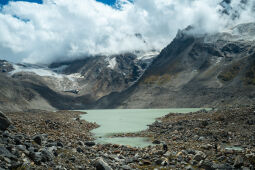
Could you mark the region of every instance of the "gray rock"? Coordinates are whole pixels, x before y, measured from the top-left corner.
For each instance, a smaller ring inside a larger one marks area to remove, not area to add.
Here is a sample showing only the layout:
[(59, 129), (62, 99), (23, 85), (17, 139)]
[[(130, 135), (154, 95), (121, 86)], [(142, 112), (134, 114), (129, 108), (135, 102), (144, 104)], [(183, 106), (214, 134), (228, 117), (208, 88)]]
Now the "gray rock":
[(41, 150), (42, 162), (47, 162), (52, 161), (54, 156), (53, 157), (53, 153), (52, 155), (48, 150), (44, 149)]
[(0, 147), (0, 155), (8, 158), (16, 158), (16, 156), (11, 153), (10, 152), (10, 151), (5, 148), (1, 146)]
[(149, 160), (143, 160), (143, 165), (151, 165), (153, 163)]
[(112, 170), (112, 168), (101, 158), (97, 158), (95, 162), (94, 163), (95, 168), (98, 170)]
[(233, 167), (227, 164), (213, 164), (212, 167), (212, 169), (223, 170), (232, 170), (233, 168)]
[(80, 170), (85, 170), (87, 169), (82, 166), (78, 165), (75, 167), (75, 169)]
[(162, 143), (158, 140), (155, 140), (151, 143), (155, 144), (159, 144)]
[(202, 168), (206, 170), (214, 170), (213, 165), (214, 164), (210, 161), (203, 161), (200, 166), (200, 168)]
[(38, 145), (42, 145), (43, 137), (41, 135), (37, 135), (32, 138)]
[(73, 162), (75, 162), (76, 158), (74, 156), (69, 159), (69, 160)]
[(206, 150), (208, 150), (212, 149), (212, 145), (210, 144), (204, 144), (200, 147)]
[(188, 154), (190, 154), (195, 155), (196, 153), (196, 151), (191, 149), (189, 149), (187, 150)]
[(187, 170), (193, 170), (194, 168), (193, 169), (191, 165), (189, 165), (184, 168)]
[(48, 152), (49, 152), (53, 155), (55, 155), (57, 150), (57, 147), (55, 146), (51, 146), (53, 147), (46, 148)]
[(27, 148), (23, 145), (18, 145), (16, 146), (18, 150), (25, 151), (26, 149)]
[(63, 148), (64, 146), (65, 145), (61, 142), (57, 142), (57, 146)]
[(42, 156), (41, 152), (31, 152), (29, 156), (31, 160), (32, 160), (36, 163), (34, 164), (40, 165), (41, 164)]
[(161, 164), (163, 166), (167, 166), (169, 164), (168, 161), (164, 160)]
[(200, 136), (198, 140), (200, 141), (204, 141), (205, 139), (205, 137), (201, 136), (201, 138)]
[(53, 169), (56, 170), (68, 170), (66, 168), (60, 165), (58, 165)]
[(159, 159), (155, 161), (156, 166), (157, 165), (161, 165), (163, 161), (160, 159)]
[(205, 159), (206, 156), (203, 152), (199, 151), (198, 151), (194, 157), (194, 160), (198, 161), (198, 162)]
[(34, 147), (30, 147), (29, 146), (28, 151), (32, 153), (35, 152), (35, 148)]
[(49, 143), (48, 144), (47, 142), (46, 147), (51, 147), (55, 146), (56, 147), (57, 146), (57, 142), (51, 142)]
[(0, 111), (0, 130), (4, 131), (11, 125), (11, 121), (5, 116), (3, 112)]
[(85, 145), (90, 147), (95, 145), (95, 142), (91, 141), (88, 141), (84, 143)]
[(79, 147), (76, 148), (78, 149), (76, 149), (78, 153), (84, 153), (83, 149)]
[(168, 150), (168, 146), (166, 144), (162, 144), (164, 145), (162, 146), (164, 151), (167, 152)]
[(78, 144), (79, 145), (84, 147), (85, 145), (83, 141), (79, 141)]
[(124, 165), (120, 167), (124, 170), (131, 170), (132, 168), (131, 167), (127, 165)]
[(239, 154), (235, 159), (234, 166), (236, 168), (241, 168), (242, 165), (243, 167), (244, 161), (243, 156), (242, 158)]
[(4, 156), (4, 160), (5, 162), (10, 164), (11, 162), (11, 160), (9, 158), (5, 157)]
[(198, 140), (199, 138), (198, 134), (197, 136), (196, 134), (193, 138), (193, 140)]

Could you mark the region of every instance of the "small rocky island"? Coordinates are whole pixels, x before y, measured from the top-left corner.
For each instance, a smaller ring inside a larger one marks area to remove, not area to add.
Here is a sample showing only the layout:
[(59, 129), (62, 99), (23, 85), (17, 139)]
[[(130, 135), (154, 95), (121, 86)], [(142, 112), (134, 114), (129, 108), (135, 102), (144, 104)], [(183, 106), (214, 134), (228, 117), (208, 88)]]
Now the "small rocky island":
[(111, 144), (96, 144), (90, 131), (99, 126), (94, 123), (87, 122), (79, 119), (80, 112), (70, 111), (63, 111), (51, 112), (36, 110), (32, 110), (24, 112), (16, 112), (0, 113), (0, 169), (52, 169), (56, 170), (73, 169), (97, 169), (99, 170), (122, 169), (126, 170), (131, 169), (217, 169), (254, 169), (255, 163), (255, 133), (255, 106), (240, 106), (226, 109), (225, 108), (209, 111), (200, 111), (183, 115), (179, 114), (171, 113), (156, 121), (145, 131), (131, 135), (150, 137), (155, 145), (141, 148)]

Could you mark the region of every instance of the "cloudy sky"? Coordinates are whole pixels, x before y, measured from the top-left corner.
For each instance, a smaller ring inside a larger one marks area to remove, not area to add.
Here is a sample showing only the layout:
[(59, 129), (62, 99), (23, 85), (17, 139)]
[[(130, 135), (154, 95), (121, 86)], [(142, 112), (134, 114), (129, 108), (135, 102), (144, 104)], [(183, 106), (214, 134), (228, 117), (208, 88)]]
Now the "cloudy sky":
[[(129, 51), (141, 50), (146, 51), (153, 49), (160, 50), (170, 43), (177, 33), (178, 29), (183, 29), (189, 25), (193, 25), (199, 33), (211, 33), (223, 30), (236, 24), (244, 22), (253, 22), (255, 17), (253, 13), (254, 5), (252, 0), (248, 1), (248, 5), (240, 4), (241, 0), (234, 0), (226, 7), (232, 12), (238, 12), (239, 18), (232, 21), (230, 15), (223, 15), (218, 12), (224, 10), (220, 4), (222, 0), (135, 0), (131, 1), (125, 0), (117, 0), (117, 2), (110, 0), (44, 0), (14, 1), (0, 0), (0, 58), (12, 61), (19, 62), (40, 63), (47, 64), (51, 62), (65, 60), (70, 60), (90, 55), (103, 54), (109, 55)], [(138, 34), (143, 36), (136, 36)]]

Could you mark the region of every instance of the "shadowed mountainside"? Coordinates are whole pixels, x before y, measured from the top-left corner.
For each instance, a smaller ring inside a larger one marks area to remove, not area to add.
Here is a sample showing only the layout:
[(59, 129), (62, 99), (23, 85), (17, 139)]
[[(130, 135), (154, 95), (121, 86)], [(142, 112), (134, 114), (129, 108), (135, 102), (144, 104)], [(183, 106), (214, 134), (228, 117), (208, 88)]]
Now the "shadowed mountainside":
[(120, 92), (127, 88), (137, 81), (151, 62), (155, 54), (152, 53), (149, 57), (145, 55), (141, 55), (142, 59), (138, 59), (136, 55), (129, 53), (130, 54), (125, 54), (110, 56), (98, 56), (72, 61), (58, 63), (54, 63), (47, 67), (28, 64), (20, 64), (12, 65), (12, 64), (2, 60), (0, 62), (0, 80), (1, 84), (0, 93), (0, 110), (14, 110), (41, 109), (45, 110), (66, 109), (77, 109), (92, 108), (96, 100), (115, 91)]

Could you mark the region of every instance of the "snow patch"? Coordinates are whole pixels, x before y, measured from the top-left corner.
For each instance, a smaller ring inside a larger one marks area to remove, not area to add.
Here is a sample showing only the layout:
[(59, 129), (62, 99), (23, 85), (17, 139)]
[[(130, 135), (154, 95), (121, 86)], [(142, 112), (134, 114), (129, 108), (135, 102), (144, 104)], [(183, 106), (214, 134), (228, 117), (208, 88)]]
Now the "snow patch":
[(80, 79), (85, 77), (83, 76), (79, 73), (75, 73), (67, 75), (68, 78), (71, 79)]
[(222, 58), (217, 58), (216, 60), (216, 64), (219, 64), (222, 60)]
[(113, 69), (115, 68), (117, 64), (116, 57), (115, 57), (111, 59), (107, 62), (109, 63), (107, 67)]
[(148, 60), (153, 58), (157, 56), (158, 54), (159, 56), (159, 52), (157, 51), (153, 51), (155, 52), (149, 52), (143, 53), (140, 55), (138, 55), (137, 59), (140, 60)]
[(23, 72), (29, 72), (34, 73), (40, 76), (46, 77), (46, 76), (50, 77), (63, 78), (63, 75), (56, 73), (53, 71), (47, 68), (37, 66), (33, 66), (19, 65), (13, 64), (13, 66), (14, 70), (10, 73), (12, 75), (16, 73)]

